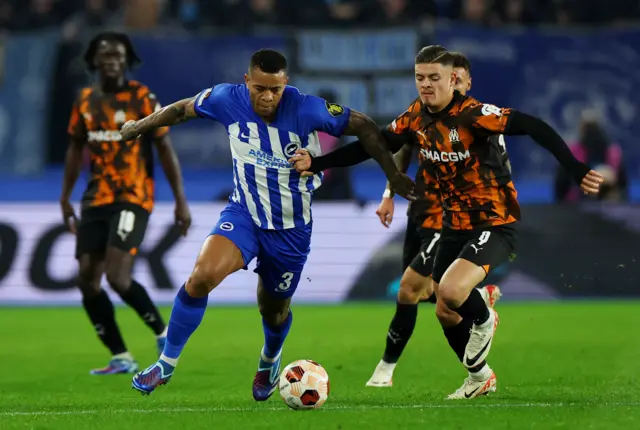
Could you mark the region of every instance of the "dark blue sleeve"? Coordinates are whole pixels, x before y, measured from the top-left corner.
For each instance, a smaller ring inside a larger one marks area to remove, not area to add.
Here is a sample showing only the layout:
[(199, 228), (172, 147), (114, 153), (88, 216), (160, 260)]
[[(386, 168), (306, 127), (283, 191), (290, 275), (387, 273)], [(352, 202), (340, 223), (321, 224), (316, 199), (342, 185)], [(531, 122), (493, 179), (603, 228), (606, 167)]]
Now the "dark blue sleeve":
[(299, 110), (299, 117), (303, 127), (310, 131), (321, 131), (336, 137), (342, 136), (349, 122), (350, 109), (337, 104), (331, 103), (321, 98), (309, 95), (306, 95), (302, 101)]
[(193, 108), (198, 116), (216, 121), (220, 121), (220, 117), (221, 109), (227, 105), (229, 96), (228, 85), (222, 84), (211, 88), (205, 89), (196, 96), (196, 100)]

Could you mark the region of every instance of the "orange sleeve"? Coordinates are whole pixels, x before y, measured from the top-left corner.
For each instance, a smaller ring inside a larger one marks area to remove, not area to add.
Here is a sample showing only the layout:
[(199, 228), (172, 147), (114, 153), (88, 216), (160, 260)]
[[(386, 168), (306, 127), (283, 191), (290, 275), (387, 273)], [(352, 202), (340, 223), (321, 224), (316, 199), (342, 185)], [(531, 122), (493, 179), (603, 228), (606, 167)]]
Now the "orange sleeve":
[[(159, 111), (162, 107), (155, 94), (150, 92), (148, 88), (142, 88), (139, 92), (139, 96), (141, 99), (142, 104), (141, 111), (141, 118), (146, 117), (157, 111)], [(153, 133), (153, 138), (160, 138), (166, 135), (169, 131), (169, 127), (161, 127), (156, 129)]]
[(399, 135), (412, 130), (411, 128), (413, 119), (417, 116), (414, 114), (422, 108), (418, 99), (410, 105), (408, 109), (391, 122), (392, 123), (388, 126), (388, 130), (394, 133)]
[(492, 134), (503, 134), (507, 129), (512, 110), (508, 108), (500, 108), (494, 105), (488, 104), (478, 104), (470, 109), (473, 125), (476, 128), (484, 130)]
[(80, 111), (80, 105), (81, 103), (78, 99), (73, 105), (69, 122), (67, 132), (70, 137), (75, 140), (84, 140), (86, 137), (86, 128), (83, 117)]

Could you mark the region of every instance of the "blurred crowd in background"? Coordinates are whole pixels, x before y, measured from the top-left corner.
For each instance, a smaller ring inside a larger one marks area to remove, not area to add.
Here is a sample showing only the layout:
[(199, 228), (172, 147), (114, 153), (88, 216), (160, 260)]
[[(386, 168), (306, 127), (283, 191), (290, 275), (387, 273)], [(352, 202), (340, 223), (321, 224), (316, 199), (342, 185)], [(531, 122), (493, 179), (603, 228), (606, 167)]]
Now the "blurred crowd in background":
[(25, 31), (63, 25), (66, 36), (70, 38), (79, 36), (90, 27), (122, 25), (131, 28), (147, 29), (158, 26), (180, 27), (188, 29), (214, 27), (254, 27), (259, 25), (336, 26), (358, 25), (363, 26), (426, 23), (437, 18), (476, 23), (492, 26), (515, 24), (532, 25), (567, 25), (576, 24), (599, 25), (623, 25), (640, 20), (640, 2), (636, 0), (608, 0), (604, 8), (602, 0), (303, 0), (54, 0), (0, 0), (0, 28), (10, 31)]
[[(283, 50), (289, 56), (291, 82), (300, 89), (367, 113), (382, 125), (393, 119), (416, 96), (411, 67), (417, 47), (434, 43), (465, 52), (471, 58), (474, 97), (505, 107), (519, 108), (550, 122), (571, 145), (576, 157), (596, 167), (608, 177), (603, 198), (619, 201), (640, 200), (640, 147), (637, 143), (640, 80), (636, 71), (640, 65), (640, 0), (598, 0), (0, 0), (0, 85), (0, 173), (27, 178), (13, 188), (15, 195), (3, 194), (2, 199), (55, 197), (56, 191), (42, 191), (48, 187), (58, 187), (67, 142), (66, 127), (70, 109), (79, 89), (93, 81), (81, 57), (89, 39), (100, 30), (120, 30), (131, 34), (145, 64), (133, 76), (151, 86), (164, 104), (193, 94), (216, 82), (240, 82), (251, 50), (266, 46)], [(225, 130), (188, 125), (171, 130), (189, 190), (204, 190), (201, 198), (227, 198), (230, 174)], [(524, 202), (574, 202), (582, 197), (573, 183), (546, 152), (534, 144), (510, 137), (507, 142), (516, 180)], [(325, 185), (317, 194), (317, 198), (376, 200), (384, 183), (377, 169), (339, 169), (326, 175)], [(323, 151), (329, 151), (346, 140), (322, 136)], [(34, 182), (26, 184), (30, 175), (40, 175), (41, 183)], [(35, 95), (47, 92), (48, 99)]]

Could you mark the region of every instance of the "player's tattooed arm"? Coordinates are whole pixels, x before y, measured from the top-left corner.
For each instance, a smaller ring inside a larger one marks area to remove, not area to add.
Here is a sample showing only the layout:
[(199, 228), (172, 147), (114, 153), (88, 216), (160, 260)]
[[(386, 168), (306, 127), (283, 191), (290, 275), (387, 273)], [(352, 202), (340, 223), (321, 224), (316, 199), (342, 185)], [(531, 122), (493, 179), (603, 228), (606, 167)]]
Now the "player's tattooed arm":
[[(296, 168), (298, 163), (302, 165), (302, 169), (315, 174), (330, 168), (354, 166), (372, 158), (362, 145), (360, 141), (356, 140), (324, 155), (313, 158), (306, 150), (298, 150), (296, 156), (292, 157), (289, 161), (296, 164)], [(407, 142), (404, 136), (396, 134), (386, 129), (382, 129), (381, 132), (385, 140), (388, 150), (394, 153), (398, 152)], [(300, 163), (302, 159), (306, 159), (306, 163)]]
[(138, 121), (130, 121), (124, 124), (121, 130), (122, 139), (126, 141), (137, 138), (139, 135), (147, 133), (157, 128), (176, 125), (198, 117), (195, 111), (195, 97), (181, 100), (167, 106)]
[(395, 163), (389, 151), (384, 138), (375, 122), (368, 116), (354, 110), (351, 110), (348, 124), (343, 133), (345, 135), (358, 137), (361, 145), (365, 150), (381, 167), (391, 181), (399, 172)]
[[(414, 149), (413, 145), (409, 144), (405, 144), (398, 152), (394, 154), (394, 160), (400, 172), (406, 173), (410, 165)], [(387, 180), (385, 195), (389, 194), (388, 195), (389, 197), (393, 197), (394, 193), (389, 182)]]

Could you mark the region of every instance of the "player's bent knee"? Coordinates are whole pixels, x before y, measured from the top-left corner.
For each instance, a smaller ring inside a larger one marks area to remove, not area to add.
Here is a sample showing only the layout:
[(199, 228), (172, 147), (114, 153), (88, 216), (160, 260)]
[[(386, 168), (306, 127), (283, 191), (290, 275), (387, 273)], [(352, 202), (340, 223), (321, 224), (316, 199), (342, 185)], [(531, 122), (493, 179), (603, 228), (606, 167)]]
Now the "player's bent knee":
[(100, 283), (90, 279), (84, 279), (80, 276), (78, 276), (78, 286), (83, 297), (88, 298), (93, 297), (97, 295), (101, 292), (101, 288)]
[(221, 268), (214, 265), (197, 264), (189, 278), (185, 286), (188, 294), (193, 297), (204, 297), (207, 295), (222, 282), (227, 275)]
[(398, 301), (402, 304), (417, 304), (426, 291), (430, 286), (429, 278), (423, 277), (409, 267), (405, 272), (400, 282), (400, 288), (398, 294)]
[(185, 288), (188, 294), (194, 297), (203, 297), (207, 295), (215, 288), (230, 274), (244, 267), (244, 260), (240, 251), (232, 241), (225, 237), (218, 235), (211, 235), (205, 240), (195, 265), (194, 269), (187, 282)]
[(462, 305), (466, 300), (473, 289), (486, 277), (486, 273), (483, 268), (463, 258), (457, 258), (451, 265), (444, 274), (439, 284), (438, 299), (443, 301), (449, 308), (454, 309)]
[(421, 295), (421, 289), (414, 284), (406, 283), (401, 282), (400, 287), (398, 294), (398, 302), (402, 304), (415, 304), (419, 302)]
[(442, 282), (439, 287), (438, 301), (440, 301), (449, 308), (454, 309), (459, 307), (463, 304), (466, 299), (468, 295), (460, 285), (454, 284), (449, 284)]
[(84, 297), (91, 297), (96, 295), (100, 293), (101, 289), (100, 284), (100, 280), (101, 276), (97, 276), (95, 268), (90, 265), (80, 265), (77, 281), (79, 289)]
[(129, 288), (131, 284), (131, 276), (129, 272), (124, 272), (117, 267), (111, 267), (107, 268), (105, 275), (107, 281), (113, 290), (121, 294), (126, 292)]

